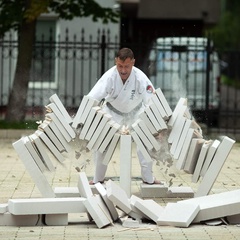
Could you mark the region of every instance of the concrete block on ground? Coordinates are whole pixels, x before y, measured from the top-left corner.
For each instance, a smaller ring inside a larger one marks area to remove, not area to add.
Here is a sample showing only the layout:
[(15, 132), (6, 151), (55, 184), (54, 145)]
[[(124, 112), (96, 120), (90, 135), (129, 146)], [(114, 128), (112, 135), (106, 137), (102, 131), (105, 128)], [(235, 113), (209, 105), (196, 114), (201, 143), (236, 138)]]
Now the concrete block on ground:
[(72, 117), (71, 118), (69, 114), (66, 110), (64, 106), (59, 98), (57, 94), (53, 94), (49, 99), (52, 103), (56, 103), (55, 104), (58, 108), (59, 110), (62, 114), (66, 121), (70, 124), (71, 124), (73, 120)]
[(40, 170), (36, 164), (30, 153), (28, 151), (24, 143), (24, 141), (22, 137), (21, 139), (20, 139), (12, 144), (14, 148), (18, 154), (24, 165), (26, 169), (30, 175), (32, 177), (33, 181), (36, 185), (43, 197), (50, 197), (54, 198), (56, 196), (55, 195), (52, 188), (51, 187), (46, 178)]
[(167, 197), (168, 192), (168, 188), (166, 184), (167, 183), (161, 184), (153, 184), (151, 185), (142, 183), (140, 186), (141, 191), (141, 195), (144, 199), (145, 198)]
[(158, 97), (163, 107), (167, 114), (167, 117), (170, 117), (172, 114), (172, 109), (171, 109), (169, 104), (166, 99), (161, 89), (159, 88), (156, 89), (156, 94)]
[(207, 195), (210, 191), (213, 185), (227, 158), (235, 142), (234, 140), (230, 138), (225, 136), (222, 140), (217, 150), (209, 167), (201, 182), (195, 195), (195, 197)]
[(101, 199), (98, 199), (99, 195), (95, 195), (88, 198), (84, 201), (84, 204), (88, 212), (91, 216), (95, 222), (99, 229), (106, 226), (112, 223), (110, 222), (112, 221), (108, 215), (108, 213), (101, 207), (103, 206), (99, 204), (99, 200)]
[(141, 225), (140, 224), (138, 220), (135, 220), (131, 218), (128, 218), (124, 220), (122, 224), (123, 227), (128, 228), (137, 228)]
[(36, 215), (14, 215), (8, 212), (7, 212), (3, 214), (0, 214), (0, 226), (32, 226), (41, 225), (41, 216), (34, 214)]
[(147, 162), (151, 162), (152, 160), (152, 159), (145, 147), (140, 139), (136, 133), (137, 132), (132, 131), (131, 133), (131, 137), (132, 136), (134, 141), (144, 157)]
[(83, 203), (85, 200), (85, 198), (79, 197), (77, 198), (41, 198), (19, 199), (9, 199), (8, 202), (8, 206), (9, 212), (15, 215), (24, 215), (45, 214), (55, 214), (76, 213), (86, 213), (86, 209)]
[(198, 213), (200, 209), (199, 205), (197, 203), (187, 204), (181, 203), (177, 202), (179, 203), (168, 203), (161, 214), (160, 215), (157, 221), (157, 225), (161, 226), (165, 226), (184, 227), (188, 227), (192, 222)]
[(55, 187), (54, 190), (54, 192), (57, 198), (75, 197), (80, 197), (80, 195), (78, 187)]
[(114, 205), (113, 202), (108, 199), (107, 192), (103, 185), (100, 183), (96, 183), (95, 186), (99, 194), (102, 198), (107, 207), (113, 221), (116, 221), (119, 217), (117, 210)]
[(190, 199), (179, 201), (180, 202), (188, 204), (199, 204), (200, 209), (198, 213), (192, 222), (197, 223), (203, 221), (220, 218), (222, 217), (240, 214), (240, 191), (239, 189), (237, 190), (229, 191), (210, 195), (197, 197)]
[(205, 141), (204, 139), (193, 138), (190, 145), (188, 153), (186, 158), (184, 167), (184, 171), (190, 174), (192, 174), (194, 172), (199, 156), (202, 146)]
[(145, 112), (143, 112), (139, 114), (140, 119), (142, 119), (148, 128), (149, 130), (152, 134), (152, 135), (156, 136), (154, 135), (158, 135), (158, 132), (155, 127), (152, 123), (149, 118)]
[(181, 186), (179, 187), (169, 187), (168, 190), (167, 194), (167, 198), (193, 198), (194, 196), (194, 192), (192, 188), (190, 187), (185, 187)]
[(132, 210), (130, 205), (130, 201), (125, 191), (118, 185), (111, 180), (108, 180), (106, 183), (106, 189), (108, 198), (112, 201), (114, 205), (115, 205), (121, 210), (127, 214)]
[(79, 172), (78, 187), (79, 192), (81, 197), (83, 197), (87, 198), (92, 196), (93, 194), (88, 180), (85, 172)]
[(120, 140), (120, 184), (121, 188), (125, 191), (128, 197), (129, 199), (131, 195), (131, 187), (132, 167), (132, 139), (131, 135), (121, 135)]
[(66, 213), (64, 214), (49, 214), (43, 215), (43, 218), (42, 216), (44, 223), (43, 221), (44, 225), (51, 226), (67, 226), (68, 224), (68, 214)]
[(197, 162), (192, 178), (192, 182), (196, 183), (199, 179), (201, 170), (207, 155), (208, 150), (212, 143), (212, 140), (208, 140), (210, 141), (205, 141), (203, 145), (202, 146)]
[(2, 203), (4, 204), (0, 204), (0, 214), (6, 213), (8, 210), (8, 204), (6, 203)]

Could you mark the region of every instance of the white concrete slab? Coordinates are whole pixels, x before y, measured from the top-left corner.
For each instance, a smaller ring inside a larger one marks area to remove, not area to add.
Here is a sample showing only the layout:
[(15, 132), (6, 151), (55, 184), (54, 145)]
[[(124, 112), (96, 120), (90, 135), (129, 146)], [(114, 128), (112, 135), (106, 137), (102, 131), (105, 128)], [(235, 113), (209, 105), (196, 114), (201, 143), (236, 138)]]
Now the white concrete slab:
[(166, 99), (161, 89), (159, 88), (157, 88), (156, 91), (156, 93), (166, 112), (168, 117), (170, 117), (172, 114), (172, 109), (171, 109), (169, 104)]
[(80, 197), (80, 195), (78, 187), (55, 187), (54, 190), (54, 192), (57, 198), (61, 198), (74, 197)]
[(162, 184), (155, 184), (151, 185), (142, 183), (141, 185), (140, 183), (141, 196), (144, 198), (158, 198), (167, 197), (168, 189), (168, 185), (167, 187), (166, 183)]
[(180, 187), (169, 187), (168, 190), (167, 194), (167, 198), (193, 198), (194, 196), (194, 192), (192, 188), (190, 187), (178, 186)]
[(24, 215), (45, 214), (55, 214), (76, 213), (86, 213), (86, 209), (83, 203), (85, 200), (85, 198), (80, 197), (78, 198), (41, 198), (19, 199), (9, 199), (8, 204), (9, 212), (15, 215)]
[(1, 204), (0, 205), (0, 214), (6, 213), (8, 210), (8, 204), (7, 203), (3, 203)]
[(154, 104), (152, 102), (149, 106), (155, 117), (160, 125), (162, 129), (166, 129), (168, 128), (166, 123), (165, 120), (165, 119), (169, 118), (165, 115), (163, 118), (162, 116), (159, 112), (159, 108)]
[(119, 209), (128, 214), (132, 209), (131, 210), (130, 202), (126, 193), (122, 188), (111, 180), (108, 180), (106, 183), (106, 189), (108, 198), (112, 201), (114, 205), (116, 205)]
[(85, 172), (79, 172), (78, 175), (79, 175), (78, 182), (78, 189), (81, 197), (83, 197), (87, 198), (92, 196), (93, 194), (88, 180)]
[(153, 135), (157, 135), (158, 133), (158, 132), (150, 120), (145, 112), (143, 112), (139, 114), (140, 119), (142, 119), (152, 134)]
[(148, 117), (152, 123), (154, 127), (157, 131), (158, 132), (162, 130), (162, 128), (158, 121), (157, 120), (150, 107), (146, 107), (145, 110), (144, 110)]
[(19, 140), (15, 142), (12, 144), (17, 153), (22, 161), (26, 169), (32, 178), (34, 182), (39, 190), (43, 197), (50, 197), (54, 198), (55, 196), (54, 192), (53, 191), (46, 178), (40, 170), (36, 164), (30, 153), (28, 151), (24, 143), (24, 141), (23, 139), (19, 139)]
[(168, 203), (161, 214), (160, 215), (157, 221), (157, 225), (160, 226), (165, 226), (184, 227), (188, 227), (192, 222), (198, 213), (200, 209), (199, 205), (196, 203), (188, 204), (179, 202), (177, 203)]
[(161, 117), (162, 118), (166, 120), (168, 118), (167, 114), (162, 105), (162, 104), (159, 99), (157, 95), (155, 94), (153, 94), (151, 98), (152, 101), (157, 108), (159, 113)]
[[(135, 206), (136, 201), (140, 201), (144, 200), (134, 195), (132, 195), (130, 199), (130, 203), (132, 210), (129, 214), (132, 218), (132, 215), (135, 216), (136, 219), (150, 219), (149, 217), (137, 208)], [(135, 215), (131, 213), (133, 213), (134, 211)], [(137, 213), (137, 218), (136, 216)]]
[(49, 214), (43, 215), (44, 223), (44, 225), (51, 226), (67, 226), (68, 224), (68, 214), (66, 213), (64, 214)]
[(210, 191), (214, 183), (228, 156), (235, 142), (234, 140), (230, 138), (225, 136), (222, 140), (217, 150), (209, 167), (201, 182), (195, 195), (195, 197), (207, 195)]

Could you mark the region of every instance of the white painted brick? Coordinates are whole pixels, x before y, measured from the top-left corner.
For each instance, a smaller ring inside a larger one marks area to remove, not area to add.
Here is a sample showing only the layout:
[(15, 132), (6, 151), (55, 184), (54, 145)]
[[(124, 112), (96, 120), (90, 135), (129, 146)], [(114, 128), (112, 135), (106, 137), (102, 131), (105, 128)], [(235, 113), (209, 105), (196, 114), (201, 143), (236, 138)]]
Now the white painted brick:
[(58, 108), (60, 112), (61, 112), (63, 116), (69, 124), (71, 124), (73, 120), (70, 116), (68, 112), (66, 110), (64, 106), (59, 98), (57, 94), (53, 94), (49, 99), (52, 103), (56, 103), (55, 104)]
[(130, 202), (126, 193), (123, 189), (111, 180), (108, 180), (106, 183), (106, 189), (108, 198), (120, 209), (124, 212), (128, 214), (132, 209), (131, 210)]
[(54, 122), (56, 126), (62, 134), (66, 140), (67, 142), (71, 142), (72, 140), (72, 138), (68, 132), (65, 128), (62, 123), (57, 117), (55, 114), (56, 113), (50, 112), (52, 113), (48, 113), (45, 115), (46, 119), (50, 120), (48, 119), (50, 119)]
[(90, 151), (91, 150), (99, 137), (105, 126), (108, 121), (112, 118), (111, 115), (107, 114), (104, 114), (99, 124), (93, 134), (93, 135), (87, 145), (87, 147)]
[(202, 221), (214, 219), (233, 215), (240, 214), (240, 190), (238, 189), (236, 190), (230, 191), (204, 196), (197, 197), (190, 199), (179, 201), (180, 202), (188, 204), (199, 204), (200, 209), (199, 212), (193, 221), (195, 223)]
[(197, 162), (192, 178), (192, 182), (196, 183), (199, 179), (201, 170), (207, 155), (208, 150), (212, 143), (212, 140), (208, 140), (210, 141), (206, 141), (202, 146)]
[(49, 139), (45, 133), (39, 130), (35, 131), (35, 133), (39, 138), (40, 136), (40, 138), (48, 148), (59, 162), (64, 162), (65, 158), (64, 157), (58, 150), (55, 146)]
[(4, 204), (0, 204), (0, 214), (6, 213), (8, 210), (8, 204), (6, 203), (2, 203)]
[(165, 183), (163, 184), (155, 184), (149, 185), (151, 184), (146, 184), (142, 183), (140, 186), (141, 192), (141, 196), (144, 198), (150, 198), (167, 197), (168, 189), (167, 185)]
[(201, 170), (200, 175), (203, 176), (204, 176), (208, 169), (218, 148), (220, 144), (220, 141), (216, 139), (216, 141), (215, 139), (210, 147), (209, 147), (207, 155)]
[(34, 182), (38, 188), (41, 193), (43, 197), (55, 197), (55, 195), (45, 176), (42, 173), (36, 164), (31, 155), (28, 151), (24, 144), (23, 139), (19, 139), (19, 140), (15, 142), (12, 144), (14, 148), (18, 154), (24, 165), (26, 169), (32, 178)]
[(164, 117), (166, 118), (163, 118), (161, 114), (159, 113), (159, 109), (157, 108), (155, 104), (151, 103), (149, 106), (155, 117), (159, 124), (160, 124), (161, 128), (162, 129), (166, 129), (168, 128), (164, 119), (166, 119), (167, 119), (167, 116)]
[(86, 209), (83, 203), (85, 200), (85, 198), (80, 197), (78, 198), (41, 198), (19, 199), (9, 199), (8, 204), (9, 212), (15, 215), (24, 215), (41, 214), (54, 214), (75, 213), (85, 213)]
[(48, 214), (44, 215), (44, 225), (51, 226), (67, 226), (68, 224), (68, 214), (66, 213), (64, 214)]
[(131, 187), (132, 167), (132, 139), (131, 135), (121, 135), (120, 140), (120, 184), (121, 188), (125, 191), (128, 197), (132, 196), (131, 195)]
[(145, 112), (143, 112), (139, 114), (140, 119), (142, 119), (150, 131), (153, 135), (158, 135), (158, 132), (150, 120)]
[(54, 192), (57, 198), (61, 198), (62, 196), (62, 198), (71, 197), (80, 197), (80, 195), (78, 187), (55, 187), (54, 190)]
[(139, 126), (149, 140), (153, 146), (156, 151), (159, 151), (160, 149), (160, 145), (158, 141), (156, 139), (152, 134), (148, 128), (143, 120), (139, 119), (137, 120), (139, 121), (137, 121), (139, 125)]
[(178, 187), (170, 187), (168, 188), (167, 197), (170, 198), (193, 198), (194, 196), (194, 192), (191, 187), (185, 187), (182, 186)]
[(152, 101), (157, 108), (158, 111), (161, 117), (161, 118), (165, 119), (169, 118), (167, 116), (167, 114), (162, 105), (159, 99), (156, 94), (153, 94), (151, 98)]
[(98, 228), (102, 228), (110, 224), (111, 224), (111, 219), (109, 219), (108, 214), (102, 207), (103, 206), (99, 204), (99, 198), (98, 200), (99, 195), (96, 195), (89, 198), (84, 201), (84, 204), (87, 210), (95, 222), (98, 227)]
[(156, 91), (156, 93), (166, 112), (168, 117), (170, 117), (172, 114), (172, 110), (169, 105), (163, 93), (160, 88), (157, 88)]
[(158, 132), (162, 130), (162, 128), (158, 121), (157, 120), (155, 116), (150, 108), (151, 107), (146, 107), (145, 110), (144, 110), (150, 120), (154, 126), (154, 127), (157, 131)]
[(177, 104), (178, 105), (176, 105), (171, 117), (170, 118), (167, 124), (169, 124), (167, 125), (173, 127), (174, 124), (176, 120), (178, 115), (181, 113), (182, 113), (182, 107), (183, 105), (187, 106), (187, 99), (185, 98), (180, 98)]
[(151, 199), (147, 200), (143, 200), (137, 199), (134, 205), (137, 208), (152, 220), (153, 220), (156, 224), (159, 217), (162, 213), (164, 209), (162, 206), (153, 200)]
[(136, 123), (132, 124), (132, 127), (137, 134), (140, 139), (148, 150), (152, 150), (153, 148), (153, 146), (149, 140), (146, 136), (141, 129), (138, 124), (138, 122), (134, 122)]
[(107, 165), (111, 159), (118, 144), (120, 138), (120, 134), (119, 133), (115, 133), (115, 134), (106, 151), (106, 153), (103, 160), (103, 164)]
[(190, 146), (186, 159), (184, 167), (184, 171), (190, 174), (193, 174), (194, 171), (197, 163), (202, 146), (205, 141), (206, 140), (202, 139), (193, 138), (191, 142)]
[(94, 107), (93, 107), (90, 112), (87, 118), (85, 123), (82, 128), (80, 133), (79, 138), (80, 139), (84, 140), (88, 130), (89, 130), (90, 127), (97, 113), (101, 108), (98, 106)]
[(45, 145), (41, 140), (36, 134), (32, 134), (28, 137), (31, 139), (38, 150), (39, 153), (42, 160), (50, 172), (51, 171), (55, 171), (55, 168), (53, 164), (46, 151), (49, 151)]
[(103, 141), (100, 146), (99, 149), (99, 150), (102, 154), (106, 149), (113, 138), (115, 133), (120, 129), (121, 125), (117, 124), (119, 123), (114, 123), (111, 127), (108, 133)]
[(165, 226), (184, 227), (188, 227), (192, 222), (198, 213), (200, 209), (199, 205), (196, 203), (189, 204), (183, 203), (178, 203), (180, 202), (176, 203), (168, 203), (159, 217), (157, 221), (157, 225), (161, 226)]
[(113, 221), (116, 221), (119, 217), (119, 215), (116, 208), (115, 207), (112, 201), (109, 200), (107, 196), (107, 192), (103, 185), (99, 182), (95, 184), (95, 186), (99, 194), (102, 198), (107, 207)]
[(91, 189), (85, 172), (81, 172), (79, 173), (78, 186), (79, 192), (81, 197), (83, 197), (87, 198), (92, 196), (93, 194)]
[(7, 212), (3, 214), (0, 214), (0, 226), (33, 226), (40, 225), (40, 219), (38, 215), (14, 215), (8, 212)]
[(217, 150), (209, 167), (201, 182), (195, 195), (196, 197), (198, 196), (202, 196), (207, 195), (210, 191), (218, 175), (222, 168), (224, 163), (228, 156), (235, 142), (234, 140), (228, 137), (224, 137), (221, 142)]
[(145, 159), (147, 162), (151, 162), (152, 160), (152, 159), (145, 147), (140, 139), (137, 134), (133, 131), (132, 130), (131, 134), (133, 138), (134, 141), (143, 155)]
[(54, 103), (51, 103), (47, 105), (47, 108), (53, 109), (52, 110), (55, 114), (56, 116), (62, 124), (73, 140), (76, 136), (76, 134), (74, 130), (73, 129), (65, 119), (63, 115), (61, 113), (57, 107)]

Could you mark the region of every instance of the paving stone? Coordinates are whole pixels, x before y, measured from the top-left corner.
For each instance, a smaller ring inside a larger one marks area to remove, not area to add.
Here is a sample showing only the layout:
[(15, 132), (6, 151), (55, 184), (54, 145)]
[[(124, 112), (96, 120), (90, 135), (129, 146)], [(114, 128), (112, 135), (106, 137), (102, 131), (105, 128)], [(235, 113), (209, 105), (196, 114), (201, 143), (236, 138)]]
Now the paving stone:
[(145, 198), (167, 197), (168, 189), (167, 185), (165, 183), (163, 184), (152, 184), (152, 185), (141, 183), (140, 185), (141, 195), (144, 199)]
[(200, 209), (199, 205), (196, 203), (188, 204), (179, 202), (177, 203), (168, 203), (161, 214), (160, 215), (157, 221), (157, 225), (162, 226), (167, 226), (184, 227), (188, 227), (192, 222), (198, 213)]

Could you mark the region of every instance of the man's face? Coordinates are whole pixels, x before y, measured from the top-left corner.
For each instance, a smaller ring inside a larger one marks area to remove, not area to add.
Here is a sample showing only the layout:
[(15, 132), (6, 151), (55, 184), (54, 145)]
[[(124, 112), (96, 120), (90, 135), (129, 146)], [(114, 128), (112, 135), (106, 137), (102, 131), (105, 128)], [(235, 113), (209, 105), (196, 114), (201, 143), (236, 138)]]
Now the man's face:
[(133, 65), (134, 67), (135, 59), (132, 59), (128, 58), (124, 61), (123, 61), (118, 58), (115, 59), (116, 66), (122, 80), (125, 82), (128, 78), (131, 72)]

